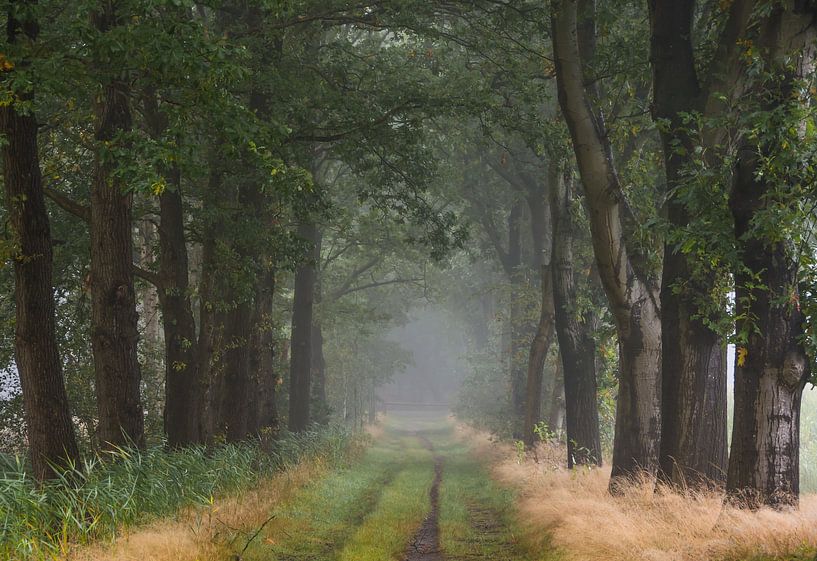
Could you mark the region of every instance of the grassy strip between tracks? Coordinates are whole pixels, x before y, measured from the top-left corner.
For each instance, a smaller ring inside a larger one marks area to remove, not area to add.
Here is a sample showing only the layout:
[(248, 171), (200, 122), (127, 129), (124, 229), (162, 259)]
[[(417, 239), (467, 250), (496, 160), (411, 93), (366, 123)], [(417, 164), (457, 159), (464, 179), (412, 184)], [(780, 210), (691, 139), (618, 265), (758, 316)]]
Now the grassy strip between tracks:
[(315, 481), (291, 497), (286, 503), (278, 505), (270, 514), (271, 520), (243, 552), (243, 544), (234, 551), (248, 561), (305, 560), (310, 559), (356, 561), (383, 560), (398, 558), (426, 513), (428, 506), (428, 493), (433, 474), (431, 454), (412, 433), (389, 423), (385, 431), (353, 466), (334, 471), (324, 478)]

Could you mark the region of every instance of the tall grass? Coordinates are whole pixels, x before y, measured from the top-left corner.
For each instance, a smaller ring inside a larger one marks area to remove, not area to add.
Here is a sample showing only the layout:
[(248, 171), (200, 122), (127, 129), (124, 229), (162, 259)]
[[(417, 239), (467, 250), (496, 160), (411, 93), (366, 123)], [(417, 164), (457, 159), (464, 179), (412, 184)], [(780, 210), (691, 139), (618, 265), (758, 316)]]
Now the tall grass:
[(610, 561), (760, 561), (769, 560), (784, 561), (813, 560), (817, 544), (817, 495), (802, 495), (799, 510), (780, 512), (765, 508), (755, 511), (741, 510), (724, 504), (723, 494), (716, 492), (681, 494), (665, 488), (656, 490), (654, 479), (646, 478), (631, 482), (618, 497), (608, 493), (610, 468), (566, 470), (562, 466), (564, 449), (542, 447), (537, 462), (519, 457), (509, 445), (489, 442), (487, 438), (467, 428), (461, 428), (461, 434), (493, 468), (493, 474), (502, 483), (518, 492), (519, 520), (527, 538), (534, 542), (540, 538), (542, 551), (555, 546), (563, 561), (584, 561), (595, 559)]
[(0, 476), (0, 559), (29, 560), (53, 559), (65, 555), (71, 546), (103, 538), (113, 538), (121, 528), (173, 513), (185, 506), (211, 504), (216, 496), (257, 482), (261, 477), (293, 465), (305, 458), (320, 456), (336, 462), (344, 455), (348, 442), (348, 432), (335, 427), (313, 432), (283, 435), (280, 439), (264, 445), (257, 441), (239, 444), (228, 444), (211, 448), (193, 447), (173, 452), (157, 447), (142, 451), (123, 449), (85, 460), (84, 464), (61, 473), (59, 478), (37, 487), (21, 461)]

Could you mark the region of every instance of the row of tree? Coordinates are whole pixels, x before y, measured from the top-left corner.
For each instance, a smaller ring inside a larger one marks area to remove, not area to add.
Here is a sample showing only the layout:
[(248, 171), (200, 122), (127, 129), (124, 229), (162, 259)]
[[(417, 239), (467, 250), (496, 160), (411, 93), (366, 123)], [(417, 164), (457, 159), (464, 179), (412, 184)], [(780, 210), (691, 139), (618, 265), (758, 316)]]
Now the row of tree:
[[(809, 297), (813, 289), (813, 85), (815, 5), (810, 2), (596, 2), (568, 0), (550, 2), (544, 39), (527, 43), (546, 71), (522, 75), (532, 84), (539, 77), (546, 107), (530, 105), (529, 91), (508, 80), (498, 82), (512, 120), (498, 117), (499, 131), (478, 129), (464, 154), (474, 165), (462, 194), (510, 285), (538, 287), (542, 297), (538, 323), (523, 312), (526, 297), (516, 288), (506, 302), (511, 333), (505, 337), (509, 358), (509, 409), (513, 434), (531, 444), (541, 417), (542, 364), (552, 340), (557, 338), (563, 378), (568, 464), (600, 464), (602, 455), (598, 386), (605, 390), (603, 351), (612, 326), (618, 347), (615, 434), (612, 446), (611, 492), (632, 475), (645, 471), (684, 490), (724, 485), (731, 500), (748, 507), (796, 505), (799, 490), (800, 402), (814, 356)], [(736, 344), (734, 417), (731, 450), (727, 449), (727, 341)], [(532, 230), (528, 258), (520, 244), (520, 225), (526, 222)], [(490, 200), (503, 185), (509, 191), (499, 213)], [(506, 233), (496, 226), (500, 217), (508, 219)], [(554, 396), (548, 391), (544, 401), (552, 409)], [(607, 303), (599, 309), (599, 291)], [(534, 126), (546, 134), (530, 135)]]
[[(14, 264), (15, 355), (34, 473), (48, 478), (54, 465), (78, 459), (76, 390), (85, 386), (74, 365), (91, 364), (96, 413), (79, 428), (99, 446), (144, 445), (152, 408), (161, 410), (161, 429), (170, 447), (242, 439), (277, 429), (277, 405), (287, 405), (289, 429), (300, 430), (333, 414), (373, 410), (373, 390), (402, 359), (388, 360), (370, 327), (398, 319), (415, 296), (445, 295), (471, 331), (475, 357), (483, 357), (498, 337), (502, 366), (482, 361), (479, 367), (503, 374), (508, 406), (499, 412), (514, 436), (532, 444), (543, 418), (555, 429), (564, 410), (569, 465), (601, 463), (611, 390), (617, 383), (611, 489), (643, 469), (680, 488), (725, 484), (730, 497), (747, 506), (794, 504), (798, 497), (799, 401), (814, 357), (809, 297), (813, 290), (814, 123), (812, 118), (815, 4), (799, 0), (661, 0), (468, 1), (298, 2), (98, 0), (74, 3), (6, 1), (7, 36), (2, 55), (3, 100), (0, 109), (9, 258)], [(727, 461), (726, 341), (737, 344), (734, 429)], [(450, 271), (430, 281), (425, 255), (449, 258)], [(154, 363), (163, 391), (145, 407)], [(493, 255), (496, 271), (466, 258)], [(337, 365), (324, 360), (324, 344), (332, 346)], [(508, 288), (502, 297), (489, 289), (499, 282)], [(162, 329), (147, 326), (159, 313)]]

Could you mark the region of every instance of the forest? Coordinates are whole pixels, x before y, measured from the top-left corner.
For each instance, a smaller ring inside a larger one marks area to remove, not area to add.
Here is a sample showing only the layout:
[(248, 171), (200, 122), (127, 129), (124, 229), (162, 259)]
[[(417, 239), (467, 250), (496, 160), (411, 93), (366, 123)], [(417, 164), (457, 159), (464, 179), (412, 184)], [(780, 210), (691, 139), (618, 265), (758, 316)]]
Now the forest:
[(586, 561), (807, 561), (817, 557), (817, 397), (811, 394), (817, 357), (817, 112), (817, 0), (1, 0), (0, 161), (4, 194), (0, 220), (0, 560), (298, 561)]

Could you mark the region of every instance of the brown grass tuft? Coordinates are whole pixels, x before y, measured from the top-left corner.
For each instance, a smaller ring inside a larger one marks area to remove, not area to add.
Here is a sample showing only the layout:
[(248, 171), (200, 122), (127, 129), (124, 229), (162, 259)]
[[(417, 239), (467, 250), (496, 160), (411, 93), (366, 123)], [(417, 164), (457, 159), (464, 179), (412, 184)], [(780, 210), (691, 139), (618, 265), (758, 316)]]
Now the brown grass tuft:
[[(237, 546), (239, 552), (246, 540), (245, 535), (250, 535), (265, 522), (274, 506), (289, 499), (294, 492), (325, 472), (328, 468), (322, 459), (318, 458), (302, 462), (292, 468), (266, 479), (254, 488), (233, 496), (216, 500), (210, 507), (186, 509), (173, 519), (161, 519), (147, 525), (128, 530), (114, 543), (101, 543), (78, 548), (69, 555), (68, 561), (224, 561)], [(232, 546), (226, 541), (238, 534), (238, 538)]]
[(494, 476), (502, 483), (520, 490), (519, 519), (533, 542), (546, 546), (548, 533), (551, 545), (564, 552), (567, 561), (668, 561), (737, 560), (757, 556), (784, 556), (804, 547), (817, 547), (817, 495), (804, 495), (799, 511), (777, 512), (769, 509), (747, 512), (723, 505), (723, 496), (716, 492), (687, 496), (665, 490), (655, 493), (653, 482), (646, 478), (631, 484), (622, 497), (613, 497), (607, 491), (609, 469), (589, 469), (569, 471), (556, 466), (564, 462), (564, 452), (554, 465), (554, 448), (548, 449), (545, 461), (539, 452), (539, 463), (529, 458), (521, 462), (511, 445), (490, 442), (487, 436), (461, 427), (459, 433), (473, 444), (475, 451), (492, 465)]

